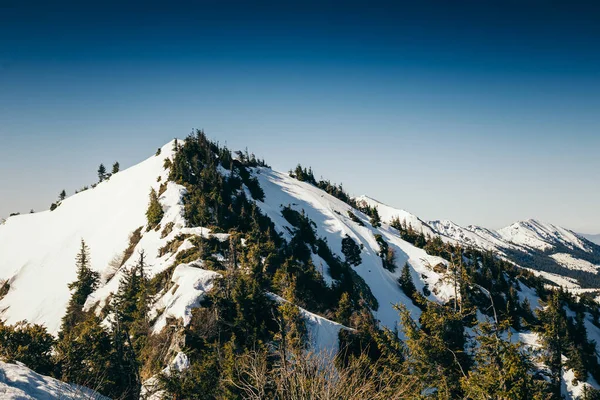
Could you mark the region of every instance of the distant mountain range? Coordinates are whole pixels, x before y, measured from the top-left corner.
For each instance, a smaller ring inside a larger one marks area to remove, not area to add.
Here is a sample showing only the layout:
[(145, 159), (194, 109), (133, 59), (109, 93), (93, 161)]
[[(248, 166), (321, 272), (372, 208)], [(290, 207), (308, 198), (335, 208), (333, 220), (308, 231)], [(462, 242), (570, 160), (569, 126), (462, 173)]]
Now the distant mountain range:
[(355, 199), (360, 203), (377, 208), (383, 221), (388, 222), (395, 218), (410, 224), (412, 228), (427, 235), (439, 235), (444, 241), (452, 241), (460, 244), (498, 253), (504, 258), (514, 262), (520, 266), (532, 269), (545, 278), (559, 285), (569, 287), (600, 288), (600, 247), (597, 243), (600, 239), (600, 235), (582, 235), (565, 228), (533, 219), (515, 222), (511, 225), (496, 231), (474, 225), (463, 227), (449, 220), (425, 221), (402, 209), (396, 209), (367, 196), (361, 196)]

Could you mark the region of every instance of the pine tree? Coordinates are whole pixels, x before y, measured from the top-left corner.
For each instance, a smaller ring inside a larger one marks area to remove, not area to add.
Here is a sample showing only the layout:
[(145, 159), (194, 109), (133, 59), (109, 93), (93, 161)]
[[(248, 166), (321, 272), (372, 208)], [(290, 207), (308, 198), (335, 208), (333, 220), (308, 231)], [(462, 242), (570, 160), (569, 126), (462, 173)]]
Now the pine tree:
[(159, 224), (162, 219), (164, 212), (158, 198), (157, 192), (152, 188), (150, 192), (148, 208), (146, 212), (147, 222), (147, 230), (153, 229)]
[(119, 172), (120, 170), (120, 166), (119, 162), (115, 162), (112, 167), (112, 173), (113, 175)]
[(98, 272), (91, 270), (90, 263), (89, 249), (82, 238), (80, 246), (80, 249), (76, 257), (77, 280), (68, 285), (69, 289), (72, 290), (72, 295), (67, 307), (67, 311), (62, 322), (62, 330), (65, 331), (72, 327), (83, 319), (82, 313), (82, 309), (89, 295), (97, 288), (100, 278)]
[(562, 356), (566, 349), (565, 340), (567, 336), (567, 329), (565, 312), (562, 307), (562, 303), (560, 299), (560, 292), (554, 291), (549, 297), (547, 307), (542, 310), (537, 310), (541, 325), (539, 329), (541, 334), (545, 352), (543, 360), (550, 370), (550, 382), (553, 399), (561, 399), (561, 386)]
[(66, 191), (64, 190), (62, 190), (59, 195), (59, 201), (63, 201), (66, 197)]
[(500, 327), (496, 327), (486, 322), (481, 322), (475, 329), (477, 342), (479, 346), (475, 354), (474, 366), (468, 374), (460, 380), (467, 399), (512, 399), (517, 400), (540, 399), (544, 398), (542, 393), (543, 387), (540, 383), (536, 383), (533, 378), (534, 365), (528, 354), (521, 347), (520, 343), (514, 344), (502, 338), (501, 332), (509, 328), (509, 324), (505, 323)]
[(341, 296), (335, 315), (336, 321), (344, 325), (349, 326), (350, 322), (350, 318), (352, 314), (353, 309), (351, 300), (349, 294), (345, 291)]
[(407, 296), (413, 300), (415, 300), (416, 292), (416, 288), (414, 284), (408, 263), (405, 264), (398, 279), (400, 285), (402, 289)]
[(51, 358), (52, 347), (54, 342), (53, 336), (49, 334), (44, 326), (35, 324), (30, 324), (25, 321), (18, 322), (13, 326), (4, 325), (0, 319), (0, 360), (7, 362), (14, 362), (18, 361), (23, 363), (36, 372), (47, 375), (52, 371), (53, 365)]
[(346, 235), (342, 240), (342, 252), (346, 259), (346, 263), (352, 266), (356, 266), (360, 265), (362, 261), (361, 256), (361, 251), (359, 247), (356, 243), (350, 236)]
[(63, 329), (59, 334), (59, 339), (54, 350), (54, 355), (60, 379), (64, 381), (90, 387), (104, 394), (109, 394), (115, 378), (109, 375), (110, 367), (110, 360), (112, 349), (108, 332), (103, 327), (100, 319), (92, 312), (86, 315), (86, 319), (67, 329)]
[(381, 226), (381, 220), (378, 211), (379, 210), (375, 207), (372, 208), (370, 223), (375, 228), (377, 228)]
[(98, 175), (99, 182), (101, 182), (106, 179), (106, 169), (104, 165), (102, 164), (101, 163), (97, 171)]

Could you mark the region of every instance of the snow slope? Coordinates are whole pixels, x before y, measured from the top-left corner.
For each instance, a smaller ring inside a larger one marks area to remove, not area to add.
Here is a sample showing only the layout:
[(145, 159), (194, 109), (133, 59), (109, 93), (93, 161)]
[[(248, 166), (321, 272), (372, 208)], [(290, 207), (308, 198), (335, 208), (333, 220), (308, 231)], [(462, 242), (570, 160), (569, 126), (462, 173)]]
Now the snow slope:
[(69, 384), (46, 376), (41, 375), (20, 364), (11, 364), (0, 361), (0, 398), (4, 400), (36, 400), (75, 399), (79, 400), (88, 399), (103, 400), (107, 398), (87, 388)]
[(550, 256), (555, 260), (561, 265), (569, 269), (586, 271), (594, 273), (597, 273), (600, 268), (600, 265), (595, 265), (587, 261), (576, 258), (569, 254), (563, 253), (557, 253)]
[[(173, 288), (167, 291), (160, 298), (154, 305), (150, 314), (150, 318), (157, 314), (160, 314), (153, 328), (154, 333), (160, 332), (166, 325), (168, 318), (182, 319), (184, 326), (186, 326), (190, 323), (192, 315), (192, 309), (199, 307), (201, 301), (205, 293), (212, 289), (214, 279), (220, 276), (217, 272), (206, 270), (201, 268), (203, 262), (199, 261), (197, 263), (187, 264), (181, 264), (176, 267), (173, 273), (171, 280), (174, 284)], [(160, 310), (165, 310), (161, 314)]]
[(50, 332), (54, 333), (58, 331), (70, 294), (67, 284), (76, 278), (75, 259), (82, 237), (91, 250), (91, 266), (94, 270), (105, 272), (112, 258), (122, 253), (127, 246), (129, 233), (146, 224), (145, 212), (148, 204), (150, 188), (158, 189), (160, 184), (156, 179), (166, 180), (167, 174), (163, 167), (164, 160), (172, 154), (172, 143), (162, 147), (160, 156), (153, 156), (137, 165), (113, 175), (110, 179), (99, 184), (94, 188), (84, 191), (65, 199), (56, 210), (16, 216), (8, 219), (0, 228), (0, 280), (10, 281), (10, 291), (0, 302), (0, 317), (11, 324), (21, 320), (45, 324)]
[[(293, 229), (281, 214), (282, 206), (289, 206), (300, 212), (304, 210), (308, 218), (315, 222), (317, 235), (326, 239), (332, 251), (343, 259), (341, 248), (341, 239), (347, 234), (363, 247), (361, 254), (362, 262), (355, 270), (365, 281), (372, 291), (379, 304), (379, 309), (373, 313), (385, 327), (394, 328), (399, 322), (399, 315), (393, 306), (398, 303), (405, 304), (417, 321), (421, 312), (402, 291), (397, 282), (402, 267), (405, 263), (409, 264), (414, 282), (418, 290), (422, 290), (426, 284), (432, 292), (430, 296), (432, 300), (445, 301), (453, 295), (453, 288), (444, 276), (433, 271), (433, 266), (440, 264), (447, 265), (446, 261), (438, 257), (430, 256), (424, 251), (399, 238), (397, 231), (385, 223), (378, 229), (372, 227), (367, 216), (353, 209), (345, 203), (308, 183), (299, 181), (283, 173), (264, 168), (257, 168), (254, 173), (265, 193), (264, 202), (257, 202), (262, 212), (272, 219), (278, 232), (289, 238), (289, 229)], [(397, 270), (393, 273), (383, 268), (381, 259), (378, 254), (380, 249), (373, 234), (380, 234), (395, 251)], [(348, 218), (348, 211), (355, 213), (363, 222), (365, 226), (361, 226)]]
[(405, 223), (408, 227), (409, 224), (413, 229), (426, 235), (435, 235), (437, 232), (426, 222), (422, 220), (415, 215), (407, 211), (401, 209), (397, 209), (387, 205), (366, 195), (362, 195), (354, 199), (359, 204), (367, 205), (371, 207), (376, 207), (380, 217), (383, 222), (389, 223), (396, 218)]
[(499, 234), (488, 229), (472, 225), (465, 228), (449, 220), (436, 220), (428, 222), (432, 226), (438, 234), (448, 237), (466, 246), (473, 246), (485, 250), (489, 250), (498, 251), (502, 253), (501, 249), (512, 246), (503, 241)]

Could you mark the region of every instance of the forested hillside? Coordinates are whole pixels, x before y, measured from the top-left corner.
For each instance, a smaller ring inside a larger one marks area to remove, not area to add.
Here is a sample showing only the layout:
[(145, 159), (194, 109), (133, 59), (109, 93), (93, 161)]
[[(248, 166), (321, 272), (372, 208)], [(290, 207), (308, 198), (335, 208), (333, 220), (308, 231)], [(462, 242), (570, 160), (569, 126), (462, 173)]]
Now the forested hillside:
[(247, 152), (234, 152), (208, 139), (203, 131), (196, 131), (184, 140), (176, 140), (159, 149), (153, 157), (132, 168), (102, 175), (95, 187), (61, 200), (52, 211), (10, 217), (0, 228), (0, 360), (9, 363), (21, 362), (37, 373), (86, 387), (113, 399), (415, 399), (521, 399), (600, 398), (600, 308), (591, 295), (576, 295), (555, 287), (507, 259), (509, 248), (499, 252), (439, 234), (434, 225), (403, 214), (386, 213), (375, 204), (352, 198), (341, 185), (315, 178), (312, 169), (299, 166), (288, 173), (273, 171), (266, 162)]

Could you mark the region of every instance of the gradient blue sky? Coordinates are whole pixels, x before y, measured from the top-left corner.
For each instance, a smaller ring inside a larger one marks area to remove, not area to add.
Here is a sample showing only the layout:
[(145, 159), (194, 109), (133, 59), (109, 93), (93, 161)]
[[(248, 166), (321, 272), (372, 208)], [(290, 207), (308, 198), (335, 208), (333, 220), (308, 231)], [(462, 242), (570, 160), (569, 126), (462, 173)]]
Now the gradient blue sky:
[(194, 128), (204, 128), (209, 136), (233, 148), (247, 147), (279, 170), (287, 170), (299, 162), (313, 167), (317, 174), (343, 184), (353, 195), (366, 194), (429, 219), (451, 219), (463, 225), (474, 223), (497, 229), (516, 220), (534, 217), (586, 233), (600, 233), (600, 153), (600, 8), (589, 2), (512, 1), (390, 2), (263, 2), (248, 4), (224, 1), (146, 3), (123, 5), (107, 2), (94, 6), (56, 1), (52, 4), (0, 0), (0, 217), (14, 211), (46, 210), (63, 187), (69, 192), (94, 181), (98, 164), (118, 161), (126, 168), (153, 154), (156, 148), (174, 137), (184, 137)]

